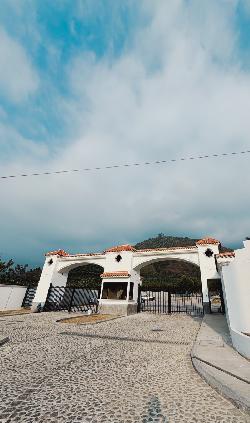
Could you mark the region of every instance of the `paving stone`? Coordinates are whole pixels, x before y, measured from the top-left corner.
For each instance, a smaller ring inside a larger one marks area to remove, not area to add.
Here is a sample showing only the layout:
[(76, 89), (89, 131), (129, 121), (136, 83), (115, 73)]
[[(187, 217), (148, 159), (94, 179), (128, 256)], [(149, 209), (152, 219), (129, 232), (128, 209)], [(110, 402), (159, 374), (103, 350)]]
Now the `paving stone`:
[[(155, 315), (143, 313), (94, 325), (84, 325), (60, 324), (55, 321), (66, 313), (41, 313), (21, 316), (10, 316), (0, 323), (0, 335), (10, 336), (10, 342), (1, 347), (1, 359), (0, 363), (1, 383), (0, 423), (88, 423), (95, 423), (171, 422), (242, 423), (250, 422), (249, 417), (220, 395), (204, 382), (192, 367), (190, 356), (190, 352), (201, 321), (185, 315)], [(6, 319), (12, 324), (6, 325)]]

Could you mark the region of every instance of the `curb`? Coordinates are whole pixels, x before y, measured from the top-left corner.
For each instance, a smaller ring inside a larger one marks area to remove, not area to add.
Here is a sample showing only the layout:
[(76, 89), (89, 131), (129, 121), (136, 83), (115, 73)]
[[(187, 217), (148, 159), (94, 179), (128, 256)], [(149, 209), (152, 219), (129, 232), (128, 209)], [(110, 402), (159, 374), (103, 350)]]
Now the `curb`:
[(201, 359), (194, 354), (195, 345), (194, 344), (191, 354), (191, 359), (193, 367), (206, 383), (209, 385), (227, 399), (231, 401), (234, 405), (250, 415), (250, 395), (245, 393), (246, 385), (250, 394), (250, 390), (248, 382), (214, 365)]

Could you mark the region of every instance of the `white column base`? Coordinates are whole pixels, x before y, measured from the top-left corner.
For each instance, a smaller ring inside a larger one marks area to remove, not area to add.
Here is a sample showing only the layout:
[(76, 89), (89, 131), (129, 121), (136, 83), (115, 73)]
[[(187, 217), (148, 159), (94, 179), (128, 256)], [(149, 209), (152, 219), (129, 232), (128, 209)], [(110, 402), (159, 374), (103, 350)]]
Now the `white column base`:
[(99, 310), (100, 314), (106, 314), (121, 315), (126, 316), (132, 314), (136, 314), (137, 312), (137, 302), (133, 301), (113, 300), (100, 300), (99, 305)]

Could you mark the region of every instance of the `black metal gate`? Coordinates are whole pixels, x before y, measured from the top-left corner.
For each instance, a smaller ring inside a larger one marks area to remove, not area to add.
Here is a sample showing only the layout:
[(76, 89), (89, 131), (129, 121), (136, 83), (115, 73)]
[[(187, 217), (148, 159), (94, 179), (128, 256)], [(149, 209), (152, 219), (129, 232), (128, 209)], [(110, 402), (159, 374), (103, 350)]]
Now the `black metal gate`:
[(183, 313), (193, 315), (203, 315), (203, 298), (201, 293), (172, 293), (168, 290), (163, 290), (151, 288), (145, 290), (139, 286), (138, 305), (138, 312), (149, 312), (166, 314), (177, 313)]
[(33, 299), (34, 299), (37, 288), (38, 287), (27, 287), (27, 289), (22, 303), (22, 307), (29, 308), (31, 307)]
[(97, 312), (98, 306), (99, 291), (97, 290), (86, 288), (60, 287), (56, 287), (50, 286), (46, 301), (44, 306), (43, 311), (61, 311), (65, 310), (69, 312), (74, 311), (81, 311), (85, 312), (89, 310), (93, 312)]

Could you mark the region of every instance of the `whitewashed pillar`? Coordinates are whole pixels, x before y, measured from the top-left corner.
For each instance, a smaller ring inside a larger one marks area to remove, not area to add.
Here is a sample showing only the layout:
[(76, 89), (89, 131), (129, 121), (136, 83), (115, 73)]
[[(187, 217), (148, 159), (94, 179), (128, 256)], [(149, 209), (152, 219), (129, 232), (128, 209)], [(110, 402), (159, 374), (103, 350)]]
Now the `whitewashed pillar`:
[(220, 277), (217, 271), (215, 255), (219, 253), (219, 248), (220, 242), (214, 239), (210, 238), (206, 238), (201, 240), (196, 243), (198, 250), (199, 263), (200, 267), (202, 287), (203, 299), (204, 307), (204, 311), (207, 312), (209, 311), (209, 305), (208, 284), (208, 279), (219, 279)]
[(37, 288), (36, 293), (31, 306), (32, 311), (36, 311), (39, 306), (43, 307), (45, 303), (50, 285), (57, 286), (66, 286), (68, 275), (68, 273), (59, 273), (57, 270), (57, 262), (59, 257), (66, 255), (66, 254), (63, 250), (59, 250), (54, 252), (48, 253), (46, 255), (45, 261), (40, 279)]

